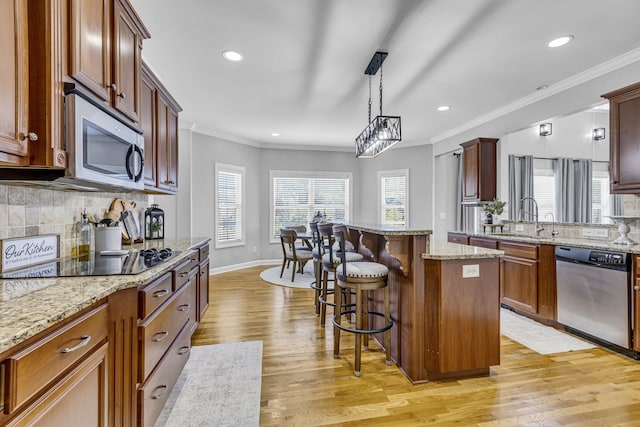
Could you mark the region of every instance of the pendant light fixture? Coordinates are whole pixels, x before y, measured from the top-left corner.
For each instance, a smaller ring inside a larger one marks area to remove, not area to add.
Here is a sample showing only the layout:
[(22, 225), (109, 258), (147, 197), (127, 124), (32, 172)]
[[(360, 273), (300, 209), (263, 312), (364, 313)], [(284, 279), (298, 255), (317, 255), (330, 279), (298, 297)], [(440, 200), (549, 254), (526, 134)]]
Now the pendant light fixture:
[[(369, 76), (368, 124), (368, 125), (355, 140), (355, 150), (357, 158), (373, 158), (386, 150), (401, 141), (401, 118), (398, 116), (383, 116), (382, 111), (383, 80), (382, 65), (388, 53), (379, 51), (375, 53), (365, 71), (364, 74)], [(372, 78), (377, 72), (379, 68), (380, 74), (379, 101), (380, 113), (375, 119), (371, 120), (371, 96)]]

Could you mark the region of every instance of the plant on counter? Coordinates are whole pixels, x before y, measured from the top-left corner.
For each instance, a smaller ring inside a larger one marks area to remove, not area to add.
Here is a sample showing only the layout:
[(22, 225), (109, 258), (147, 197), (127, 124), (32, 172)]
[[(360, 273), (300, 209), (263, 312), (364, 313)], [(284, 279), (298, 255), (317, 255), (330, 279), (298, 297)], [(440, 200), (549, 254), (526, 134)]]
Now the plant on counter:
[(493, 200), (483, 205), (482, 208), (486, 216), (486, 223), (491, 224), (493, 221), (493, 217), (494, 215), (498, 216), (502, 214), (507, 203), (495, 198)]

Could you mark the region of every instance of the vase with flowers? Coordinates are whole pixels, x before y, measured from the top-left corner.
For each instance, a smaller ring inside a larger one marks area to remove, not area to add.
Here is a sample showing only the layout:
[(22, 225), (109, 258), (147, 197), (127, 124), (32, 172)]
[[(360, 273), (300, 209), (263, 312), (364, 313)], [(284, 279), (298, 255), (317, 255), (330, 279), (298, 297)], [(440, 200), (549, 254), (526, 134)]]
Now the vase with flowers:
[(493, 224), (495, 219), (496, 224), (499, 221), (498, 216), (502, 214), (507, 203), (495, 198), (492, 201), (485, 203), (482, 207), (484, 213), (486, 218), (485, 223), (488, 224)]

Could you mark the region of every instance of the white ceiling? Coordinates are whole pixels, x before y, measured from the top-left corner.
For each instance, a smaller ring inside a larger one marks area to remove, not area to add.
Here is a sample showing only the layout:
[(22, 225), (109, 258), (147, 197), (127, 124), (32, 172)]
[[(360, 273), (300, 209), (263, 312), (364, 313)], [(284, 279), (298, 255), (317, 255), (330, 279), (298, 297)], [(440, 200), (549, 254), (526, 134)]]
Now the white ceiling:
[[(600, 84), (592, 93), (572, 94), (571, 88), (640, 60), (640, 1), (630, 0), (194, 0), (130, 0), (153, 36), (144, 43), (143, 56), (184, 109), (180, 116), (181, 125), (229, 140), (261, 146), (288, 146), (292, 148), (312, 148), (352, 149), (355, 138), (367, 124), (368, 81), (363, 71), (377, 49), (390, 52), (384, 64), (383, 114), (402, 116), (403, 144), (411, 145), (438, 142), (473, 127), (510, 114), (522, 121), (516, 111), (539, 102), (544, 115), (544, 99), (553, 96), (575, 97), (575, 102), (561, 101), (573, 112), (599, 103), (602, 89), (611, 90), (618, 88)], [(546, 46), (551, 39), (567, 34), (575, 35), (574, 42), (554, 50)], [(245, 59), (234, 64), (220, 56), (223, 50), (237, 50)], [(373, 116), (378, 112), (379, 72), (373, 79)], [(518, 125), (505, 119), (502, 131)], [(439, 105), (451, 105), (449, 112), (437, 112)], [(535, 91), (545, 84), (549, 88)]]

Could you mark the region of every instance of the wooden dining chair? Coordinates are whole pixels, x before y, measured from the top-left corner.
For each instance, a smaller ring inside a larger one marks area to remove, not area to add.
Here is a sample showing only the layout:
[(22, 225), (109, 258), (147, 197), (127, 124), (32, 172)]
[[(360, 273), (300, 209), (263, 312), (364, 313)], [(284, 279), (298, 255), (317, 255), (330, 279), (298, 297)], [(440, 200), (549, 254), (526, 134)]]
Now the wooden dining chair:
[(302, 274), (306, 262), (312, 259), (312, 252), (309, 250), (305, 250), (296, 248), (297, 234), (295, 230), (280, 229), (280, 237), (283, 254), (283, 263), (281, 269), (280, 277), (282, 277), (286, 265), (291, 265), (292, 273), (291, 281), (295, 281), (295, 273), (297, 269)]

